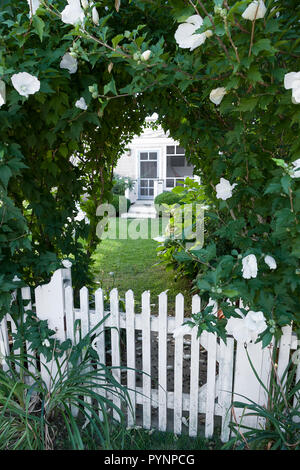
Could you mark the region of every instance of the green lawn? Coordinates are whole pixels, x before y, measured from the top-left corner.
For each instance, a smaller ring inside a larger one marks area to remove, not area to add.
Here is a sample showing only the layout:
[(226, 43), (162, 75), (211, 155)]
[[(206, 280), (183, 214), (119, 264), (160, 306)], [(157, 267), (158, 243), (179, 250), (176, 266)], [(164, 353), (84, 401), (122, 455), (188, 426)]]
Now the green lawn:
[[(186, 299), (186, 310), (190, 310), (190, 300), (191, 296), (190, 285), (188, 281), (184, 280), (174, 281), (175, 272), (171, 271), (167, 272), (163, 265), (158, 265), (159, 259), (157, 256), (156, 249), (159, 243), (147, 236), (151, 233), (151, 223), (155, 224), (156, 232), (154, 235), (152, 226), (152, 233), (153, 237), (157, 236), (162, 223), (160, 219), (122, 219), (120, 218), (116, 220), (116, 232), (117, 238), (102, 240), (93, 256), (95, 262), (94, 267), (95, 279), (103, 289), (108, 290), (117, 287), (120, 293), (120, 297), (123, 298), (126, 291), (132, 289), (135, 295), (137, 306), (140, 305), (140, 298), (143, 291), (150, 290), (151, 294), (151, 302), (153, 305), (153, 312), (157, 311), (157, 295), (163, 291), (168, 290), (169, 307), (169, 314), (172, 315), (174, 311), (175, 296), (180, 292), (184, 294)], [(132, 234), (139, 231), (140, 238), (136, 239), (120, 239), (119, 235), (128, 232)]]

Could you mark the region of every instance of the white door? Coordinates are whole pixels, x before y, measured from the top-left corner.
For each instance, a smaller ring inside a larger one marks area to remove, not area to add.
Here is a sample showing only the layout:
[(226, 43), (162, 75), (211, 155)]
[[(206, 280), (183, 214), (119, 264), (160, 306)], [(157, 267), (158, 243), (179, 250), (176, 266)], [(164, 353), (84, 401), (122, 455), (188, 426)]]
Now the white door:
[(153, 199), (154, 195), (154, 181), (158, 176), (158, 151), (140, 151), (139, 154), (139, 199)]

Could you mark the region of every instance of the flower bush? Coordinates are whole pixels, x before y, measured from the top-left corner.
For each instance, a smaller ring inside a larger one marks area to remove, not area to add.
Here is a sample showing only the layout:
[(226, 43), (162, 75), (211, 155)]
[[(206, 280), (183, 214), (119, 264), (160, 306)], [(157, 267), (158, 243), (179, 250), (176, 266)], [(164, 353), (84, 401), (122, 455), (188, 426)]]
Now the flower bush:
[[(17, 26), (8, 31), (7, 22), (2, 22), (3, 36), (10, 40), (3, 43), (5, 61), (1, 65), (7, 90), (6, 103), (0, 107), (5, 119), (9, 119), (16, 102), (20, 113), (30, 108), (41, 115), (41, 108), (56, 100), (56, 107), (64, 105), (60, 115), (48, 113), (48, 119), (53, 119), (49, 128), (62, 133), (65, 140), (73, 134), (79, 142), (82, 120), (90, 120), (95, 124), (87, 139), (92, 148), (96, 129), (101, 129), (102, 143), (108, 135), (114, 142), (113, 132), (106, 131), (116, 120), (107, 121), (113, 108), (115, 120), (121, 108), (118, 102), (125, 100), (129, 107), (116, 129), (128, 124), (130, 118), (156, 111), (164, 128), (186, 148), (188, 156), (202, 180), (210, 207), (206, 214), (213, 231), (202, 249), (184, 251), (180, 259), (197, 267), (194, 278), (194, 286), (206, 301), (202, 314), (193, 318), (199, 329), (210, 329), (224, 335), (226, 320), (236, 315), (235, 308), (239, 298), (251, 312), (263, 312), (267, 327), (259, 336), (265, 346), (271, 341), (275, 322), (275, 335), (280, 336), (281, 327), (293, 321), (296, 329), (299, 325), (300, 244), (299, 221), (299, 138), (298, 77), (300, 50), (298, 41), (299, 5), (296, 0), (270, 1), (262, 2), (209, 0), (205, 1), (148, 2), (141, 0), (123, 4), (107, 0), (102, 4), (43, 0), (30, 21), (27, 2), (12, 2), (13, 8), (3, 13), (5, 20), (16, 15), (22, 7), (24, 13), (17, 41), (26, 49), (26, 64), (23, 53), (12, 58), (11, 52), (16, 45), (13, 39)], [(26, 70), (40, 81), (42, 87), (25, 101), (11, 89), (10, 77)], [(56, 44), (57, 56), (54, 60), (53, 47), (47, 61), (41, 47), (33, 48), (31, 42), (34, 35), (41, 40), (52, 38), (49, 27), (57, 33), (63, 28), (66, 43)], [(59, 67), (59, 62), (67, 51), (78, 60), (78, 71), (71, 76)], [(208, 322), (211, 310), (208, 301), (210, 297), (217, 301), (226, 319)], [(59, 80), (68, 80), (64, 100), (58, 96), (61, 85), (47, 75), (61, 73)], [(80, 114), (74, 104), (82, 96), (88, 105), (88, 109)], [(230, 184), (223, 198), (218, 197), (221, 177)], [(2, 129), (12, 146), (19, 140), (10, 135), (5, 124)], [(44, 164), (49, 169), (53, 161), (52, 152)], [(102, 73), (93, 75), (93, 66), (101, 68)], [(91, 11), (95, 6), (99, 17), (94, 20)], [(152, 52), (146, 61), (140, 57), (147, 51)], [(20, 216), (19, 234), (23, 234), (23, 220)], [(26, 153), (30, 154), (35, 137), (28, 145)], [(20, 143), (23, 152), (25, 145), (23, 139)], [(269, 255), (276, 261), (270, 264)]]

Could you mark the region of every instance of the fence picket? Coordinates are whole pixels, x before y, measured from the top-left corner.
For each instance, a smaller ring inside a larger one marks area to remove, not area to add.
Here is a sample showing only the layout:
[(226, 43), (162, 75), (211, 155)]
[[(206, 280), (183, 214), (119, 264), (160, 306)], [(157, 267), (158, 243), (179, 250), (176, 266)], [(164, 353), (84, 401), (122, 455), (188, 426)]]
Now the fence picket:
[(7, 356), (10, 354), (9, 341), (8, 335), (7, 316), (4, 316), (2, 320), (0, 322), (0, 355), (1, 365), (4, 371), (6, 371), (9, 369), (8, 364), (5, 358)]
[[(99, 362), (104, 365), (106, 365), (105, 350), (105, 333), (104, 322), (103, 320), (105, 316), (104, 311), (104, 305), (103, 290), (100, 288), (95, 291), (95, 318), (94, 316), (95, 325), (94, 326), (100, 322), (102, 322), (97, 329), (96, 334), (97, 334), (96, 339), (96, 349), (98, 354)], [(106, 392), (105, 387), (99, 387), (98, 393), (106, 399)], [(99, 409), (99, 416), (102, 421), (103, 418), (103, 412), (107, 405), (103, 402), (103, 410)], [(103, 370), (101, 370), (101, 376), (105, 379)]]
[(128, 290), (125, 295), (126, 313), (126, 339), (127, 361), (127, 385), (132, 409), (128, 408), (128, 426), (130, 427), (134, 426), (135, 421), (136, 399), (136, 375), (135, 371), (136, 367), (135, 340), (135, 325), (134, 302), (134, 295), (132, 290)]
[[(15, 322), (10, 315), (8, 317), (10, 321), (11, 329), (11, 331), (12, 335), (16, 334), (18, 330), (17, 324)], [(13, 350), (13, 354), (16, 356), (20, 356), (21, 352), (20, 348), (18, 348)], [(19, 373), (20, 371), (20, 367), (17, 362), (15, 365), (15, 367), (17, 372)], [(19, 362), (19, 359), (18, 360)]]
[(165, 431), (167, 426), (167, 294), (164, 292), (159, 295), (159, 328), (158, 339), (159, 337), (158, 346), (158, 377), (159, 387), (158, 391), (159, 407), (158, 414), (159, 412), (158, 427), (160, 431)]
[[(174, 384), (174, 434), (181, 434), (182, 428), (182, 419), (183, 377), (183, 335), (175, 338), (174, 365), (174, 383), (176, 386)], [(183, 323), (184, 319), (184, 298), (182, 294), (178, 294), (176, 297), (175, 312), (175, 328), (179, 327)]]
[[(21, 296), (23, 300), (27, 303), (24, 307), (24, 321), (26, 321), (27, 316), (26, 312), (29, 310), (32, 310), (31, 291), (30, 287), (25, 287), (21, 288)], [(28, 370), (33, 374), (37, 373), (36, 372), (37, 363), (36, 358), (35, 352), (30, 349), (30, 344), (26, 339), (25, 343), (27, 355), (28, 353), (31, 357), (28, 363)], [(31, 376), (29, 379), (29, 383), (33, 383), (33, 379)]]
[(283, 386), (286, 380), (286, 374), (284, 378), (283, 376), (284, 372), (287, 367), (289, 363), (292, 337), (292, 326), (286, 326), (282, 328), (283, 334), (280, 340), (280, 346), (278, 360), (278, 366), (277, 371), (278, 377), (282, 382)]
[(73, 345), (75, 342), (75, 332), (74, 328), (75, 318), (73, 302), (73, 290), (71, 286), (67, 286), (65, 289), (65, 297), (66, 319), (66, 337), (71, 340)]
[(145, 291), (142, 295), (142, 357), (143, 371), (144, 373), (142, 378), (143, 382), (143, 427), (146, 429), (150, 429), (151, 425), (151, 340), (150, 311), (150, 291)]
[[(112, 359), (112, 373), (114, 377), (117, 382), (121, 383), (120, 362), (120, 327), (119, 308), (119, 304), (118, 291), (115, 287), (110, 293), (110, 307), (112, 324), (111, 335), (111, 347), (112, 351), (111, 355)], [(118, 395), (119, 390), (116, 388), (115, 392), (112, 395), (112, 399), (115, 406), (120, 409), (121, 407), (121, 401)], [(119, 421), (120, 419), (119, 415), (115, 409), (113, 411), (113, 417)]]
[[(214, 430), (214, 413), (215, 409), (216, 383), (216, 358), (217, 342), (217, 338), (215, 333), (208, 333), (207, 362), (207, 385), (206, 408), (205, 431), (205, 437), (208, 438), (212, 437)], [(217, 305), (214, 301), (210, 301), (209, 305), (213, 305), (213, 309), (212, 314), (216, 315), (217, 311)]]
[[(89, 332), (91, 328), (90, 316), (89, 303), (89, 293), (87, 287), (82, 287), (79, 292), (80, 300), (80, 312), (81, 328), (81, 332), (82, 338), (86, 336)], [(85, 395), (84, 400), (84, 401), (90, 405), (92, 404), (92, 402), (91, 397)], [(91, 415), (91, 411), (88, 411), (88, 414)], [(91, 366), (89, 366), (88, 369), (89, 370)]]
[(233, 338), (227, 338), (227, 342), (226, 346), (222, 339), (220, 345), (219, 372), (220, 381), (219, 382), (218, 398), (218, 402), (222, 408), (223, 412), (222, 417), (221, 442), (227, 442), (229, 438), (230, 434), (230, 430), (229, 425), (231, 418), (232, 389), (233, 387), (234, 346), (234, 342)]
[[(197, 436), (198, 428), (198, 412), (199, 406), (198, 402), (199, 398), (199, 366), (200, 344), (200, 338), (197, 338), (197, 327), (194, 327), (191, 332), (191, 355), (190, 378), (190, 398), (189, 421), (189, 436), (193, 437)], [(200, 313), (201, 308), (201, 301), (199, 295), (194, 295), (192, 299), (192, 314)]]

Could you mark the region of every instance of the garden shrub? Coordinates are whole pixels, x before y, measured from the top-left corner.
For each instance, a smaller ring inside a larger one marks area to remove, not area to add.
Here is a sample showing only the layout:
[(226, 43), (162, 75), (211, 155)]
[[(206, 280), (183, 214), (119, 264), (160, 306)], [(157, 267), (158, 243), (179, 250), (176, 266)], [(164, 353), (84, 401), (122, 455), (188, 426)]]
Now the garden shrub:
[[(166, 205), (170, 206), (176, 204), (181, 204), (181, 197), (171, 191), (164, 191), (164, 192), (156, 196), (154, 200), (155, 208), (156, 208), (156, 212), (161, 216), (165, 214), (168, 214), (168, 209), (166, 208), (162, 209), (162, 205)], [(161, 209), (163, 210), (159, 210), (159, 208)]]
[(116, 211), (116, 215), (119, 216), (124, 212), (119, 213), (120, 205), (120, 200), (122, 201), (123, 199), (123, 205), (125, 199), (125, 206), (127, 211), (127, 213), (129, 209), (131, 204), (130, 200), (124, 197), (117, 194), (114, 194), (112, 199), (110, 203), (111, 204), (113, 205)]
[(116, 175), (115, 175), (113, 179), (113, 184), (112, 191), (114, 194), (121, 195), (125, 196), (125, 190), (128, 189), (132, 189), (133, 187), (133, 181), (131, 178), (127, 177), (127, 178)]

